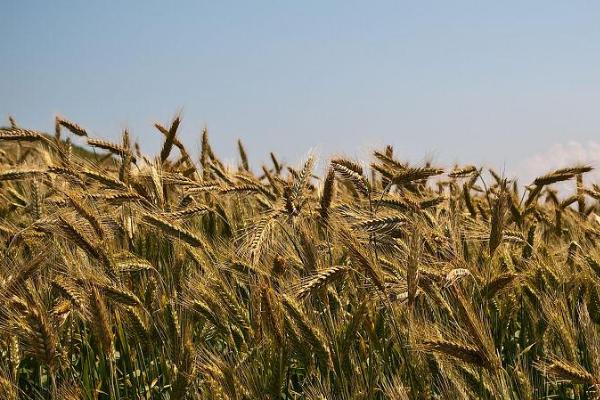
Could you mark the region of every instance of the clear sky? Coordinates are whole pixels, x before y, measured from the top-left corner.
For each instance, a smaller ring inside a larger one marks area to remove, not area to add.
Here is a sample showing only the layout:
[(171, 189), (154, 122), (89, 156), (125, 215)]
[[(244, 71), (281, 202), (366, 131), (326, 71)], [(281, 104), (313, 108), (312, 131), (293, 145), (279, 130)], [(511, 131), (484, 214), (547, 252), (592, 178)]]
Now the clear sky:
[(269, 151), (277, 152), (294, 164), (312, 148), (324, 157), (332, 152), (358, 155), (375, 146), (392, 143), (398, 155), (417, 162), (428, 156), (446, 165), (456, 162), (487, 162), (501, 167), (544, 163), (561, 151), (576, 151), (591, 159), (600, 155), (600, 2), (586, 1), (412, 1), (368, 2), (338, 1), (265, 2), (189, 1), (4, 1), (0, 13), (0, 113), (14, 115), (19, 123), (27, 127), (52, 131), (54, 114), (60, 113), (106, 139), (116, 138), (126, 126), (148, 152), (158, 149), (160, 137), (152, 128), (153, 121), (168, 121), (180, 110), (183, 116), (182, 139), (196, 150), (200, 130), (206, 125), (218, 154), (234, 159), (236, 138), (243, 138), (253, 160), (266, 160)]

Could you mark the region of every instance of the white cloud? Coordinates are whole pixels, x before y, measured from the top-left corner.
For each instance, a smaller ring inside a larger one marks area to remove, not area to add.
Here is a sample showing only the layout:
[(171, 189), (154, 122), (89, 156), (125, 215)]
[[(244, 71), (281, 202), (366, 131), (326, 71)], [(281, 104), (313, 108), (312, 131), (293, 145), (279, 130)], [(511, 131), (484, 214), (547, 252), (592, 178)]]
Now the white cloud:
[(553, 144), (548, 150), (534, 155), (517, 164), (514, 172), (521, 182), (526, 184), (531, 182), (535, 177), (543, 175), (557, 169), (580, 164), (590, 165), (596, 169), (585, 175), (585, 179), (586, 183), (595, 182), (600, 182), (600, 143), (595, 141), (589, 141), (585, 143), (574, 141), (570, 141), (566, 143)]

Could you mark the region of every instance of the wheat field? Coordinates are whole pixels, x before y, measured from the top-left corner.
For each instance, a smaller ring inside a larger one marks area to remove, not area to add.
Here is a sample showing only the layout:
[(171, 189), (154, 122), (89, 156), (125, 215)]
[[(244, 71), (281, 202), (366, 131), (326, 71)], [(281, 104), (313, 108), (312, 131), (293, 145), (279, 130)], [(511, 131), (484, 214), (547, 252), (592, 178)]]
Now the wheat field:
[[(57, 116), (54, 135), (21, 128), (13, 118), (0, 132), (0, 399), (18, 399), (590, 399), (599, 398), (600, 385), (600, 217), (596, 216), (600, 188), (585, 179), (591, 167), (577, 164), (539, 177), (526, 187), (483, 168), (463, 165), (448, 169), (402, 162), (388, 145), (365, 163), (339, 157), (328, 159), (320, 176), (312, 156), (297, 166), (286, 166), (273, 153), (266, 165), (251, 165), (240, 141), (238, 165), (225, 165), (212, 150), (206, 130), (202, 134), (199, 160), (193, 158), (177, 136), (180, 119), (154, 126), (164, 142), (158, 156), (144, 156), (125, 130), (119, 144), (92, 138), (84, 127)], [(556, 189), (558, 184), (572, 186), (572, 196)]]

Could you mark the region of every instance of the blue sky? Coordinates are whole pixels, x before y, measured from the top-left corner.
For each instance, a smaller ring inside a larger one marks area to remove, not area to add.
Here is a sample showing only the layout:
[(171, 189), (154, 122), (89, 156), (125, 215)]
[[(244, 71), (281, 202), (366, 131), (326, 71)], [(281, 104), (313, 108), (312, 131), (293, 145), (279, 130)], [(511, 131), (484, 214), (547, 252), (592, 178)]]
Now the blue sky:
[(169, 120), (180, 110), (183, 116), (182, 139), (193, 149), (197, 149), (199, 132), (206, 125), (218, 154), (234, 159), (236, 138), (243, 138), (253, 161), (267, 160), (268, 151), (275, 151), (294, 164), (312, 148), (324, 157), (334, 152), (360, 156), (375, 146), (392, 143), (399, 157), (419, 161), (428, 156), (446, 165), (456, 162), (484, 162), (498, 166), (523, 165), (543, 153), (552, 158), (554, 148), (575, 142), (583, 152), (600, 142), (600, 3), (588, 1), (487, 2), (483, 1), (358, 2), (346, 1), (265, 2), (59, 1), (16, 1), (3, 3), (0, 30), (0, 113), (14, 115), (23, 126), (51, 131), (54, 116), (58, 113), (76, 121), (103, 138), (116, 138), (126, 126), (148, 152), (158, 150), (160, 136), (153, 131), (152, 122)]

